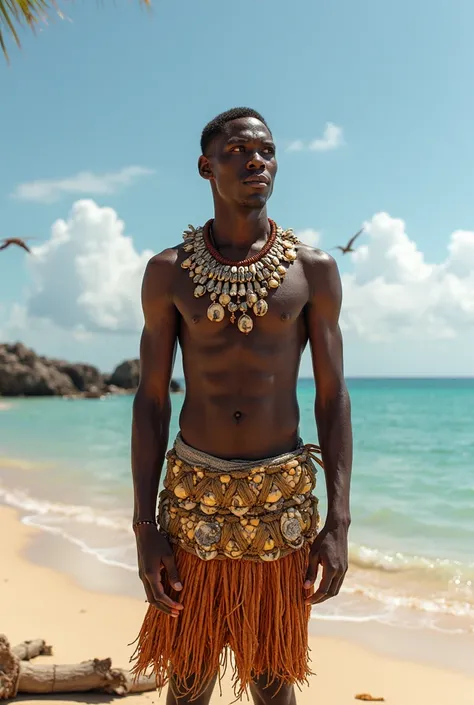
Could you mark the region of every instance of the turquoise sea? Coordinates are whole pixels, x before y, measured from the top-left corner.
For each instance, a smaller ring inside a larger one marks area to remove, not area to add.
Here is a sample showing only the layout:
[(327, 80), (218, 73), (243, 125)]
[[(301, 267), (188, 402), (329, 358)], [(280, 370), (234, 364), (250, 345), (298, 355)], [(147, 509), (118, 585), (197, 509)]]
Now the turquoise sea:
[[(314, 610), (314, 619), (382, 622), (410, 627), (416, 625), (449, 631), (474, 631), (474, 379), (348, 379), (352, 402), (355, 449), (353, 470), (350, 568), (341, 595)], [(23, 399), (0, 399), (0, 501), (20, 509), (25, 522), (64, 537), (101, 561), (117, 565), (128, 571), (136, 571), (135, 545), (130, 528), (131, 506), (131, 481), (129, 458), (132, 397), (111, 397), (103, 400)], [(301, 435), (307, 443), (317, 441), (313, 414), (314, 386), (312, 380), (300, 380)], [(174, 394), (171, 434), (177, 433), (177, 420), (183, 397)], [(324, 508), (324, 476), (320, 472), (317, 489)]]

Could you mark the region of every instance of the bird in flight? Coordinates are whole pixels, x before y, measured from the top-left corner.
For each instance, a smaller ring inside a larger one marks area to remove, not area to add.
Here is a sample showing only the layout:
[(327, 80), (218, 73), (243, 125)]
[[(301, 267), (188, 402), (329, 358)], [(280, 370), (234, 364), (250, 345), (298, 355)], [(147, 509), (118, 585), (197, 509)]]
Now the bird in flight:
[(0, 249), (1, 250), (5, 249), (11, 245), (15, 245), (24, 249), (29, 253), (31, 253), (30, 248), (26, 244), (25, 240), (18, 238), (14, 237), (12, 238), (8, 238), (1, 240)]
[(364, 228), (361, 228), (349, 241), (346, 246), (337, 246), (331, 249), (338, 249), (344, 254), (352, 252), (355, 252), (353, 245), (355, 241), (361, 234), (364, 230)]

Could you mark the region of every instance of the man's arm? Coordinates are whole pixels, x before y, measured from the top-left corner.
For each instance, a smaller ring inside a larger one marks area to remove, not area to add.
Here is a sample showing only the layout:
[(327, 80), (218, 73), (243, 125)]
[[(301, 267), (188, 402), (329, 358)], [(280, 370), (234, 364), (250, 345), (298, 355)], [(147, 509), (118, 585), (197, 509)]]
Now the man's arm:
[(344, 378), (342, 337), (339, 325), (339, 318), (342, 300), (341, 284), (337, 266), (333, 258), (321, 252), (311, 252), (311, 261), (307, 267), (310, 295), (306, 316), (316, 388), (315, 414), (325, 471), (328, 505), (325, 525), (312, 545), (309, 567), (305, 587), (315, 583), (319, 564), (323, 570), (322, 579), (317, 591), (308, 602), (312, 604), (323, 601), (339, 593), (347, 568), (347, 539), (350, 522), (350, 482), (352, 462), (352, 434), (350, 401)]
[(140, 380), (133, 406), (132, 435), (132, 471), (134, 487), (134, 522), (138, 520), (155, 520), (158, 486), (167, 448), (171, 413), (170, 384), (177, 343), (177, 312), (172, 299), (173, 251), (166, 251), (150, 260), (145, 271), (142, 287), (142, 306), (145, 320), (140, 345)]
[[(167, 448), (171, 413), (170, 384), (176, 350), (178, 325), (177, 312), (173, 302), (173, 282), (176, 251), (171, 249), (152, 258), (146, 268), (142, 288), (142, 305), (145, 319), (140, 346), (140, 380), (133, 406), (132, 435), (132, 472), (134, 491), (134, 507), (133, 522), (155, 520), (159, 482)], [(150, 603), (171, 614), (182, 607), (164, 594), (160, 576), (162, 565), (166, 568), (172, 585), (177, 589), (181, 588), (171, 549), (168, 543), (152, 524), (140, 524), (134, 526), (137, 540), (139, 571)]]

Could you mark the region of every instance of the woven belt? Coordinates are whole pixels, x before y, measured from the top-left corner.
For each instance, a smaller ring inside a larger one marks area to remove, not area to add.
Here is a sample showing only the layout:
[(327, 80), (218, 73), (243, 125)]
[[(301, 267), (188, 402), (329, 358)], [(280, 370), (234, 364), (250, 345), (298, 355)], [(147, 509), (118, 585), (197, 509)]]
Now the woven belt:
[(171, 542), (205, 560), (230, 558), (263, 561), (273, 561), (302, 547), (304, 543), (314, 540), (319, 527), (318, 500), (312, 493), (316, 483), (316, 468), (313, 460), (322, 467), (322, 461), (316, 456), (320, 451), (319, 446), (299, 444), (296, 450), (279, 456), (258, 461), (220, 459), (189, 447), (178, 435), (173, 448), (167, 453), (167, 471), (160, 499), (158, 522)]

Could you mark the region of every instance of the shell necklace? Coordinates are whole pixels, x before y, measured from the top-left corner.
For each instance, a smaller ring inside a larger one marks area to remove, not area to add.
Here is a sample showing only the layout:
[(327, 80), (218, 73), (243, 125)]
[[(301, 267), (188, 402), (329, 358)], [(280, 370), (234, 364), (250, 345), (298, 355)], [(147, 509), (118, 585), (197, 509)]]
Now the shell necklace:
[[(271, 230), (270, 235), (261, 251), (253, 256), (241, 261), (232, 261), (221, 256), (212, 243), (212, 220), (208, 221), (204, 227), (194, 228), (191, 224), (183, 234), (185, 251), (191, 254), (182, 262), (181, 267), (188, 270), (195, 285), (194, 296), (198, 298), (208, 293), (211, 302), (207, 311), (208, 320), (218, 323), (224, 319), (226, 307), (231, 315), (230, 322), (236, 323), (240, 332), (247, 334), (253, 329), (254, 323), (250, 313), (258, 317), (266, 315), (268, 308), (267, 297), (270, 289), (277, 289), (281, 284), (289, 266), (297, 257), (296, 247), (298, 240), (291, 229), (284, 231), (269, 219)], [(242, 314), (236, 319), (236, 312)]]

